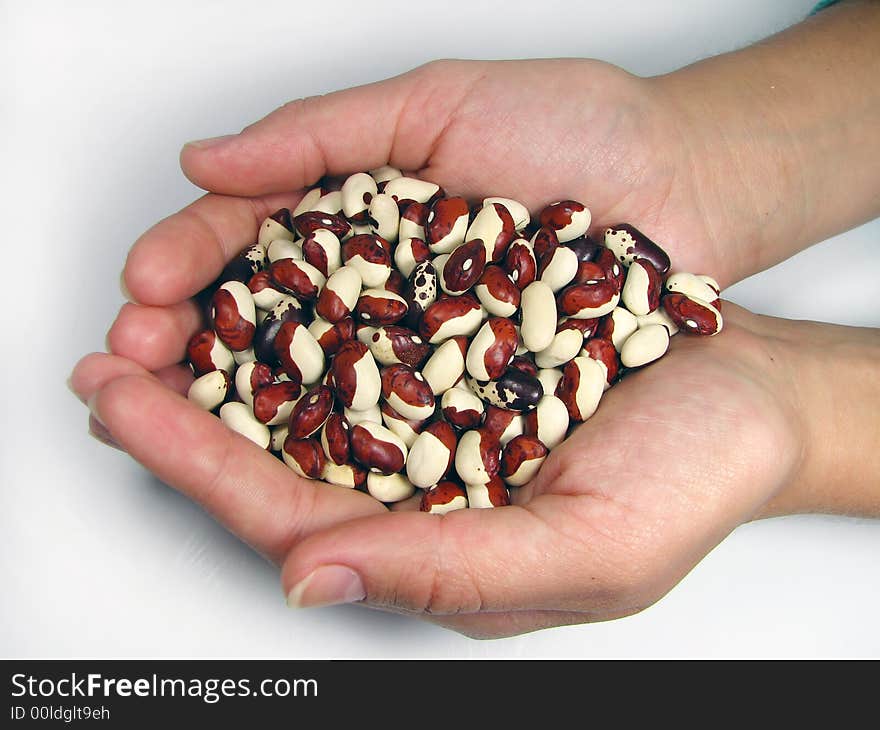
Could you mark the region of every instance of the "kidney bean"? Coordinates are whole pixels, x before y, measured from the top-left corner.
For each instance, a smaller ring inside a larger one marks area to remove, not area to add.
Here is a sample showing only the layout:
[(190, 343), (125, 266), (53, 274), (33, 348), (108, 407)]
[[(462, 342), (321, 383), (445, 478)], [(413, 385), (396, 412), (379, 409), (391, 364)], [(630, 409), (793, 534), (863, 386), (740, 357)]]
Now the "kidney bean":
[(343, 414), (351, 426), (363, 423), (374, 423), (380, 425), (383, 423), (383, 417), (378, 403), (363, 410), (356, 410), (346, 407), (343, 408)]
[(382, 424), (398, 436), (409, 450), (423, 428), (425, 423), (425, 419), (409, 419), (404, 417), (395, 411), (387, 402), (383, 402), (380, 406), (381, 418)]
[(204, 410), (210, 411), (224, 402), (230, 389), (230, 380), (228, 372), (224, 370), (213, 370), (195, 379), (191, 384), (187, 393), (187, 399)]
[(264, 245), (258, 242), (250, 245), (241, 250), (224, 268), (218, 280), (224, 282), (233, 280), (247, 283), (252, 276), (264, 268), (266, 257), (266, 250)]
[(368, 219), (368, 208), (373, 197), (378, 194), (377, 181), (372, 175), (361, 172), (349, 176), (343, 184), (341, 191), (342, 201), (342, 210), (346, 218), (352, 223), (365, 224)]
[(407, 279), (398, 271), (396, 269), (392, 269), (391, 273), (382, 288), (386, 291), (396, 294), (404, 298), (408, 284)]
[(519, 411), (527, 410), (535, 406), (543, 394), (543, 389), (537, 378), (519, 370), (508, 368), (500, 378), (488, 381), (478, 380), (468, 377), (467, 381), (472, 390), (487, 403), (506, 410)]
[(520, 231), (526, 228), (530, 222), (530, 215), (528, 210), (525, 205), (513, 199), (501, 197), (489, 197), (482, 200), (482, 205), (484, 208), (493, 204), (499, 204), (505, 207), (510, 214), (513, 220), (515, 230)]
[(304, 260), (288, 259), (281, 259), (272, 263), (269, 269), (272, 281), (283, 290), (292, 294), (297, 298), (303, 301), (311, 301), (317, 298), (326, 281), (324, 275), (316, 268)]
[(250, 347), (256, 330), (256, 320), (254, 300), (247, 286), (239, 281), (230, 281), (221, 285), (213, 295), (211, 303), (211, 320), (215, 331), (224, 344), (232, 351), (241, 351)]
[(719, 292), (716, 282), (708, 276), (710, 283), (698, 276), (688, 273), (681, 272), (668, 276), (665, 282), (667, 292), (684, 294), (690, 298), (708, 302), (720, 311), (720, 305)]
[(679, 328), (666, 312), (662, 306), (657, 309), (648, 315), (638, 316), (636, 319), (638, 329), (655, 324), (660, 324), (665, 326), (671, 337), (679, 332)]
[(521, 413), (500, 408), (491, 404), (487, 404), (482, 428), (496, 435), (501, 445), (506, 445), (511, 439), (524, 432), (524, 418)]
[(401, 501), (410, 498), (415, 492), (415, 488), (406, 477), (399, 473), (387, 475), (371, 472), (367, 476), (366, 484), (368, 493), (379, 501), (387, 504)]
[(275, 426), (287, 421), (302, 392), (301, 386), (297, 383), (292, 381), (283, 381), (266, 385), (253, 393), (253, 412), (256, 419), (268, 426)]
[(341, 244), (336, 235), (325, 229), (318, 229), (305, 238), (302, 242), (302, 249), (303, 259), (318, 270), (325, 278), (333, 274), (342, 265), (341, 256)]
[(674, 292), (663, 296), (662, 300), (663, 308), (672, 321), (685, 333), (712, 336), (721, 331), (723, 324), (721, 313), (710, 303), (678, 293)]
[(438, 277), (434, 264), (430, 261), (424, 261), (416, 266), (409, 278), (407, 289), (404, 298), (408, 301), (410, 312), (410, 318), (416, 327), (420, 323), (424, 312), (429, 307), (437, 300)]
[(270, 428), (270, 439), (269, 450), (275, 452), (279, 452), (283, 449), (283, 444), (289, 433), (289, 428), (287, 422)]
[(401, 209), (401, 217), (399, 227), (399, 240), (404, 240), (410, 238), (425, 239), (426, 235), (427, 218), (431, 209), (423, 203), (411, 202)]
[(348, 463), (350, 456), (350, 426), (344, 415), (337, 413), (329, 413), (321, 428), (320, 441), (328, 462), (340, 465)]
[(583, 356), (589, 357), (601, 363), (604, 367), (606, 371), (606, 389), (612, 384), (617, 377), (620, 367), (620, 359), (617, 350), (609, 340), (595, 338), (586, 342), (581, 352)]
[(610, 341), (618, 352), (627, 338), (638, 328), (638, 319), (629, 311), (622, 307), (617, 307), (599, 321), (595, 333), (596, 337)]
[(501, 317), (512, 317), (520, 306), (521, 292), (504, 269), (499, 266), (492, 265), (485, 268), (474, 289), (474, 294), (489, 314)]
[(449, 256), (443, 266), (440, 276), (441, 289), (451, 295), (461, 295), (471, 289), (480, 279), (485, 269), (486, 259), (486, 250), (481, 240), (473, 240), (457, 247)]
[(499, 263), (504, 257), (510, 243), (517, 236), (512, 216), (506, 207), (498, 203), (494, 203), (484, 207), (479, 210), (468, 228), (465, 238), (466, 242), (478, 239), (482, 241), (486, 251), (486, 262)]
[(421, 263), (429, 260), (431, 256), (430, 251), (427, 245), (422, 239), (410, 237), (402, 240), (395, 249), (394, 254), (394, 263), (398, 270), (404, 277), (409, 278), (416, 266)]
[(233, 351), (233, 357), (236, 364), (241, 365), (256, 360), (256, 356), (253, 347), (250, 347), (245, 350), (239, 351)]
[(536, 436), (523, 434), (511, 440), (504, 448), (501, 456), (500, 469), (500, 476), (508, 486), (523, 486), (534, 478), (549, 453), (548, 447), (539, 440)]
[(571, 285), (562, 290), (557, 297), (556, 302), (559, 312), (573, 318), (580, 319), (594, 319), (609, 313), (617, 306), (620, 296), (614, 283), (604, 279), (595, 282)]
[(420, 505), (420, 511), (435, 514), (443, 514), (468, 507), (467, 495), (463, 487), (453, 481), (443, 481), (430, 489), (424, 492)]
[(403, 364), (398, 364), (384, 368), (381, 374), (382, 396), (395, 411), (406, 418), (416, 420), (423, 420), (433, 416), (435, 407), (435, 399), (431, 388), (420, 373)]
[(337, 486), (355, 489), (362, 487), (367, 483), (368, 472), (362, 466), (351, 463), (337, 464), (326, 460), (322, 472), (321, 479), (326, 482)]
[(235, 368), (235, 362), (231, 351), (223, 343), (213, 330), (207, 329), (195, 333), (187, 343), (186, 354), (194, 373), (197, 377), (215, 370), (224, 370), (231, 373)]
[(285, 373), (297, 384), (310, 384), (318, 381), (324, 374), (325, 357), (322, 349), (305, 325), (296, 321), (288, 321), (281, 325), (275, 338), (273, 345), (276, 355)]
[(335, 394), (344, 407), (360, 411), (372, 408), (377, 404), (381, 390), (381, 378), (373, 356), (364, 343), (352, 340), (344, 344), (337, 353), (331, 364), (331, 371), (334, 383)]
[(540, 226), (554, 230), (560, 243), (574, 239), (586, 234), (591, 221), (591, 215), (589, 209), (580, 202), (569, 200), (548, 204), (539, 215)]
[(369, 173), (377, 183), (385, 183), (396, 178), (402, 177), (402, 172), (398, 169), (388, 165), (385, 165), (369, 171)]
[(555, 230), (549, 227), (540, 227), (534, 234), (530, 242), (533, 248), (536, 259), (540, 261), (561, 245)]
[(525, 239), (519, 238), (512, 242), (505, 255), (503, 266), (509, 275), (511, 280), (520, 290), (524, 289), (537, 278), (537, 261), (535, 252), (531, 243)]
[(566, 286), (574, 279), (578, 271), (579, 265), (575, 252), (563, 246), (558, 246), (541, 259), (538, 273), (539, 279), (547, 284), (554, 293)]
[(343, 244), (342, 251), (343, 262), (356, 269), (361, 276), (363, 285), (369, 288), (381, 287), (387, 280), (391, 272), (390, 244), (375, 234), (360, 234), (351, 237)]
[(304, 260), (301, 242), (284, 239), (277, 239), (270, 242), (267, 248), (267, 259), (270, 264), (282, 259), (289, 258), (299, 260)]
[(360, 274), (356, 267), (345, 265), (330, 275), (320, 293), (315, 308), (315, 312), (329, 322), (335, 323), (350, 315), (357, 303), (363, 282)]
[(472, 336), (481, 326), (483, 317), (483, 310), (480, 304), (473, 296), (466, 294), (460, 296), (441, 299), (428, 306), (423, 313), (420, 325), (420, 334), (431, 344), (437, 344), (456, 335)]
[(264, 246), (268, 246), (271, 241), (281, 239), (294, 240), (295, 236), (290, 211), (286, 208), (281, 208), (265, 219), (261, 225), (258, 235), (258, 242)]
[(620, 356), (622, 364), (629, 368), (639, 367), (655, 360), (662, 356), (668, 348), (670, 336), (668, 330), (662, 325), (656, 324), (641, 328), (628, 338), (621, 351)]
[(355, 323), (351, 317), (347, 317), (334, 324), (328, 322), (317, 316), (308, 329), (320, 346), (327, 358), (333, 356), (345, 342), (352, 340), (355, 335)]
[(538, 352), (548, 347), (553, 340), (557, 315), (557, 306), (552, 289), (544, 282), (539, 280), (533, 282), (523, 291), (521, 304), (522, 320), (520, 333), (524, 347), (533, 352)]
[(579, 263), (594, 262), (598, 257), (601, 251), (605, 250), (602, 244), (593, 239), (591, 236), (586, 235), (566, 241), (563, 245), (574, 252)]
[(660, 295), (663, 284), (660, 276), (652, 264), (642, 259), (636, 259), (629, 267), (621, 295), (622, 302), (633, 315), (646, 315), (658, 308), (660, 301)]
[(548, 381), (545, 387), (545, 394), (538, 403), (536, 407), (523, 416), (523, 434), (535, 437), (549, 449), (553, 449), (563, 441), (566, 437), (569, 425), (569, 413), (567, 407), (560, 398), (552, 394), (551, 384), (554, 390), (562, 376), (561, 371), (554, 369), (553, 372), (559, 376), (554, 384)]
[(273, 366), (279, 361), (274, 348), (274, 343), (278, 333), (283, 324), (294, 321), (305, 323), (307, 316), (302, 305), (295, 297), (287, 295), (271, 310), (258, 327), (253, 340), (253, 346), (257, 360)]
[(435, 485), (447, 476), (451, 471), (457, 447), (457, 437), (451, 426), (443, 421), (436, 421), (421, 431), (411, 446), (406, 459), (406, 473), (411, 483), (420, 488), (427, 489)]
[(367, 345), (378, 363), (387, 366), (402, 363), (416, 369), (423, 364), (433, 349), (415, 332), (409, 329), (394, 325), (389, 325), (376, 328), (368, 339)]
[(317, 210), (312, 210), (300, 214), (293, 219), (293, 223), (297, 232), (301, 237), (305, 238), (318, 229), (325, 229), (333, 233), (339, 240), (343, 240), (350, 232), (351, 228), (349, 223), (342, 217), (338, 215)]
[(335, 189), (324, 193), (313, 206), (312, 211), (336, 215), (341, 215), (343, 203), (341, 190)]
[(388, 193), (381, 193), (374, 196), (369, 206), (368, 215), (371, 231), (382, 239), (392, 243), (397, 242), (399, 233), (400, 213), (397, 203)]
[(584, 342), (584, 337), (581, 331), (574, 327), (570, 326), (557, 331), (548, 347), (535, 354), (535, 365), (539, 368), (554, 368), (562, 366), (578, 355)]
[(384, 193), (390, 196), (399, 202), (405, 200), (414, 201), (420, 203), (426, 203), (432, 199), (436, 194), (441, 192), (440, 186), (434, 183), (414, 178), (401, 176), (390, 180), (385, 184)]
[(495, 380), (503, 374), (514, 355), (518, 341), (516, 330), (512, 322), (508, 318), (494, 317), (487, 320), (481, 327), (469, 346), (466, 357), (466, 368), (470, 375), (479, 380)]
[(219, 409), (219, 416), (224, 425), (248, 439), (262, 449), (268, 449), (270, 441), (270, 432), (268, 427), (256, 419), (248, 406), (240, 402), (227, 402)]
[(432, 206), (426, 218), (425, 239), (431, 252), (435, 254), (450, 253), (464, 242), (469, 222), (469, 210), (467, 202), (462, 197), (453, 197), (437, 199)]
[(468, 507), (477, 509), (498, 507), (505, 506), (510, 504), (510, 496), (509, 491), (500, 477), (496, 476), (490, 479), (486, 484), (465, 484), (465, 488), (467, 495)]
[(299, 439), (307, 438), (315, 433), (325, 424), (333, 409), (334, 399), (332, 389), (325, 385), (320, 385), (300, 398), (293, 407), (289, 415), (289, 432), (294, 438)]
[(468, 343), (467, 337), (462, 336), (454, 336), (444, 342), (434, 350), (422, 368), (422, 374), (436, 396), (455, 386), (463, 377), (465, 369), (465, 360)]
[(497, 437), (485, 428), (468, 431), (462, 434), (458, 442), (455, 457), (455, 464), (456, 472), (465, 483), (472, 484), (485, 484), (494, 476), (499, 473), (500, 466), (501, 446)]
[(557, 368), (543, 368), (538, 371), (536, 376), (541, 384), (545, 394), (554, 393), (557, 385), (562, 376), (562, 371)]
[(515, 357), (509, 362), (509, 367), (518, 370), (536, 378), (538, 371), (537, 365), (524, 355), (520, 355)]
[(606, 229), (604, 235), (604, 245), (611, 250), (620, 262), (629, 267), (636, 258), (644, 259), (651, 263), (662, 277), (669, 271), (670, 261), (667, 253), (643, 233), (630, 224), (622, 223)]
[(298, 440), (288, 435), (284, 442), (282, 449), (282, 459), (294, 472), (303, 477), (311, 479), (320, 479), (323, 473), (326, 460), (321, 446), (317, 439), (313, 438)]
[(363, 466), (370, 470), (385, 474), (391, 474), (402, 470), (406, 461), (408, 450), (402, 440), (390, 430), (373, 422), (363, 422), (352, 426), (350, 438), (351, 452), (354, 459)]
[(392, 292), (382, 289), (370, 288), (361, 292), (354, 312), (365, 322), (375, 326), (391, 325), (403, 319), (407, 313), (409, 308), (405, 298)]
[(259, 390), (275, 382), (275, 378), (271, 368), (265, 363), (256, 361), (244, 364), (235, 371), (235, 385), (236, 391), (241, 400), (249, 406), (253, 407), (254, 394)]
[(557, 386), (555, 395), (564, 403), (568, 411), (570, 419), (575, 422), (585, 421), (594, 414), (607, 384), (605, 366), (592, 358), (580, 356), (575, 358), (565, 366), (562, 377)]
[(482, 400), (469, 390), (458, 388), (451, 388), (443, 394), (441, 401), (441, 410), (444, 418), (452, 425), (460, 429), (472, 429), (480, 426), (485, 412), (485, 407)]
[(269, 312), (287, 293), (274, 284), (270, 271), (259, 271), (251, 276), (247, 283), (248, 288), (252, 295), (256, 308)]
[[(303, 213), (313, 210), (315, 206), (323, 195), (323, 193), (320, 187), (315, 187), (308, 191), (290, 214), (291, 221)], [(291, 231), (293, 227), (291, 223)]]

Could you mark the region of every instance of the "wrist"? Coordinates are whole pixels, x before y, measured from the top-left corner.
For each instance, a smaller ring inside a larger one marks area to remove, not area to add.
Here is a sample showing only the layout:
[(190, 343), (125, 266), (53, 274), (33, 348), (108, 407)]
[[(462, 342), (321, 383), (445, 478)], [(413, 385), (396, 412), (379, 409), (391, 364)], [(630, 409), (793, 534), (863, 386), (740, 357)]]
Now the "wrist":
[(788, 374), (788, 391), (802, 436), (802, 454), (799, 466), (790, 482), (767, 502), (757, 516), (766, 517), (800, 513), (828, 513), (880, 517), (880, 454), (877, 449), (880, 438), (880, 330), (803, 322), (788, 322), (761, 316), (760, 326), (767, 328), (777, 372)]

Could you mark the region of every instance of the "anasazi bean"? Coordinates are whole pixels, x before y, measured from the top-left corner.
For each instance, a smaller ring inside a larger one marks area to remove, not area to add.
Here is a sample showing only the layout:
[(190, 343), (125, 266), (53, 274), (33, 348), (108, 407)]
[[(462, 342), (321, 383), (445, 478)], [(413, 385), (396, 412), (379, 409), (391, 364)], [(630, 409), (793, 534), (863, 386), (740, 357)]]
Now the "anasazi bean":
[(563, 200), (531, 212), (522, 202), (499, 196), (471, 201), (387, 166), (313, 187), (294, 210), (280, 209), (267, 218), (201, 299), (208, 303), (208, 327), (192, 335), (185, 352), (195, 377), (187, 393), (194, 405), (217, 414), (228, 427), (275, 454), (299, 476), (365, 492), (384, 503), (403, 501), (421, 490), (420, 509), (437, 515), (463, 508), (494, 508), (511, 504), (511, 492), (535, 479), (551, 451), (600, 407), (603, 395), (623, 374), (661, 358), (675, 333), (712, 336), (722, 329), (720, 289), (709, 275), (670, 271), (670, 258), (657, 243), (629, 223), (612, 226), (590, 237), (591, 211), (579, 201)]

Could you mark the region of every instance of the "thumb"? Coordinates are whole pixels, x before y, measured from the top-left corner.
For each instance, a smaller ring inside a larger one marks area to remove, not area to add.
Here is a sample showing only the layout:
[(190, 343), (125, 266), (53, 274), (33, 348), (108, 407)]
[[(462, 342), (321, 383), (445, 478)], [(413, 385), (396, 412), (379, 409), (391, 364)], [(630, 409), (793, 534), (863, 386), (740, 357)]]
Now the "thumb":
[[(525, 505), (482, 510), (460, 510), (441, 516), (426, 513), (404, 511), (354, 519), (317, 532), (296, 544), (284, 559), (281, 581), (291, 607), (308, 607), (362, 601), (370, 605), (402, 612), (441, 615), (529, 609), (582, 609), (597, 597), (589, 594), (598, 583), (608, 587), (601, 575), (605, 572), (589, 545), (588, 531), (565, 524), (577, 510), (560, 510), (551, 502), (560, 498), (542, 496)], [(584, 541), (562, 536), (584, 535)]]
[[(255, 196), (273, 192), (296, 190), (315, 183), (322, 176), (372, 169), (388, 163), (410, 171), (424, 167), (434, 145), (467, 87), (462, 76), (468, 75), (466, 64), (435, 62), (387, 80), (325, 95), (291, 101), (239, 133), (186, 144), (181, 153), (181, 166), (186, 176), (195, 184), (212, 192), (240, 196)], [(430, 114), (424, 113), (430, 101)]]

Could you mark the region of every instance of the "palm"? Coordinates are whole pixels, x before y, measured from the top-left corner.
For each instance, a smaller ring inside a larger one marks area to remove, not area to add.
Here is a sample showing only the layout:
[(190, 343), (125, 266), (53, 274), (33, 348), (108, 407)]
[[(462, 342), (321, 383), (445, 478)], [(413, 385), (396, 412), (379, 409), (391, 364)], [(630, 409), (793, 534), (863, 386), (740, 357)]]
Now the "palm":
[[(188, 175), (212, 193), (154, 227), (138, 241), (128, 259), (124, 280), (140, 304), (125, 304), (108, 337), (113, 355), (90, 355), (77, 366), (72, 383), (83, 399), (96, 399), (101, 418), (122, 447), (166, 481), (198, 501), (255, 548), (284, 564), (285, 583), (303, 578), (313, 566), (337, 559), (366, 576), (372, 605), (443, 615), (434, 619), (468, 633), (497, 635), (630, 612), (657, 598), (734, 526), (753, 513), (781, 483), (786, 459), (767, 460), (766, 453), (791, 451), (783, 407), (765, 384), (750, 377), (749, 365), (760, 361), (761, 340), (742, 327), (730, 327), (709, 345), (678, 336), (667, 359), (614, 387), (595, 416), (552, 454), (534, 483), (518, 490), (512, 509), (461, 511), (441, 520), (415, 511), (390, 514), (363, 493), (302, 481), (280, 463), (179, 397), (189, 381), (179, 364), (189, 335), (201, 325), (199, 311), (190, 298), (217, 275), (226, 261), (250, 242), (262, 218), (279, 207), (296, 205), (300, 189), (325, 173), (340, 174), (389, 162), (439, 182), (449, 190), (474, 198), (490, 192), (517, 198), (534, 210), (552, 199), (577, 198), (590, 205), (597, 225), (632, 220), (658, 240), (685, 269), (721, 273), (721, 261), (710, 244), (711, 222), (700, 219), (674, 117), (639, 80), (604, 64), (581, 61), (433, 65), (394, 80), (284, 107), (226, 145), (211, 149), (186, 148), (181, 161)], [(498, 575), (498, 559), (509, 554), (517, 557)]]

